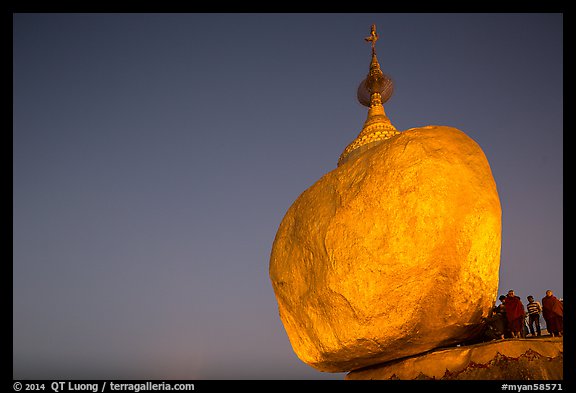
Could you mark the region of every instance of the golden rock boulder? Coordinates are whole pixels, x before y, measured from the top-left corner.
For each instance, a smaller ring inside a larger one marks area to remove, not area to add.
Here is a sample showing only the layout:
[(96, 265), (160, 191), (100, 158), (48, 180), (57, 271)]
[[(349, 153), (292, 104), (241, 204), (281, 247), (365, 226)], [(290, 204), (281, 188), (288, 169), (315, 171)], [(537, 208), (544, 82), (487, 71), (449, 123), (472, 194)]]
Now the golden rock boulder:
[(408, 356), (472, 339), (479, 334), (482, 317), (486, 317), (497, 295), (501, 242), (501, 208), (496, 186), (487, 159), (478, 144), (458, 129), (442, 126), (429, 126), (407, 130), (371, 145), (324, 176), (299, 196), (287, 212), (276, 234), (270, 258), (270, 276), (284, 327), (294, 350), (302, 361), (321, 371), (343, 372)]

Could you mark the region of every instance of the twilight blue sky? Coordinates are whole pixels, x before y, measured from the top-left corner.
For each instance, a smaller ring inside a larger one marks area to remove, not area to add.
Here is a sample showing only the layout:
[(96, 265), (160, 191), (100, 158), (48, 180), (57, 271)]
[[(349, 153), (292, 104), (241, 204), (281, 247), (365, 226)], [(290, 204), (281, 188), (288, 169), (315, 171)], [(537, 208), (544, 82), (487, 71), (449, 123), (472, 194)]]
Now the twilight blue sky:
[(276, 230), (291, 203), (324, 174), (334, 169), (340, 153), (359, 132), (368, 111), (356, 101), (356, 88), (368, 71), (371, 46), (363, 41), (374, 22), (380, 35), (376, 50), (383, 69), (395, 81), (395, 92), (385, 109), (398, 130), (434, 124), (458, 127), (481, 145), (490, 163), (503, 207), (502, 247), (499, 294), (513, 288), (524, 299), (529, 293), (540, 299), (548, 288), (563, 298), (563, 14), (368, 14), (354, 13), (308, 14), (84, 14), (16, 13), (13, 18), (13, 378), (268, 379), (342, 379), (344, 374), (321, 373), (301, 362), (293, 352), (278, 315), (277, 306), (268, 275), (269, 256)]

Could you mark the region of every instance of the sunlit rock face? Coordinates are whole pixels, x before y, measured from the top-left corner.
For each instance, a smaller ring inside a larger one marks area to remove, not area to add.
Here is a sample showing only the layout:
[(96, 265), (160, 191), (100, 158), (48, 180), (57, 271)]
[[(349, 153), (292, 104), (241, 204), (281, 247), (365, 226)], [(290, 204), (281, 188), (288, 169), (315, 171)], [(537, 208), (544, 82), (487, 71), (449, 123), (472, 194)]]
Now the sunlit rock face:
[(411, 129), (379, 142), (348, 159), (301, 194), (289, 209), (280, 225), (273, 244), (270, 262), (270, 276), (278, 303), (280, 316), (294, 350), (302, 361), (319, 370), (333, 372), (349, 371), (468, 340), (480, 334), (481, 317), (486, 317), (497, 295), (501, 240), (501, 208), (496, 186), (486, 157), (476, 142), (454, 127), (429, 126)]

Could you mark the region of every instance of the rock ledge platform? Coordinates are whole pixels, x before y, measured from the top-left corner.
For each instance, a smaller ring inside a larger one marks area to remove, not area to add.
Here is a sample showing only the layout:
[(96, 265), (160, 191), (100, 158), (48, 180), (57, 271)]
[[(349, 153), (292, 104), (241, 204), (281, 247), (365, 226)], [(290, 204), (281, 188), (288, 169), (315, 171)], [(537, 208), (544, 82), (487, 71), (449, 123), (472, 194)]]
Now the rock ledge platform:
[(368, 367), (363, 369), (352, 371), (346, 375), (345, 380), (563, 380), (563, 337), (545, 337), (518, 339), (508, 339), (486, 342), (465, 346), (439, 349), (423, 354)]

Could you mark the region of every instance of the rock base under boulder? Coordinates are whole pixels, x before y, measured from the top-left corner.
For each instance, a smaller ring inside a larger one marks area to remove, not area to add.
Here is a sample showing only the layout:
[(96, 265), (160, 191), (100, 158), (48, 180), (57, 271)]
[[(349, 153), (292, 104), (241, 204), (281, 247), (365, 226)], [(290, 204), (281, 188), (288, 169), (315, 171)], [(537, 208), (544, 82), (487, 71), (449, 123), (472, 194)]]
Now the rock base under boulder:
[(507, 339), (432, 351), (424, 354), (385, 363), (353, 371), (347, 374), (345, 379), (350, 380), (509, 380), (563, 380), (563, 338), (540, 337), (523, 339)]

